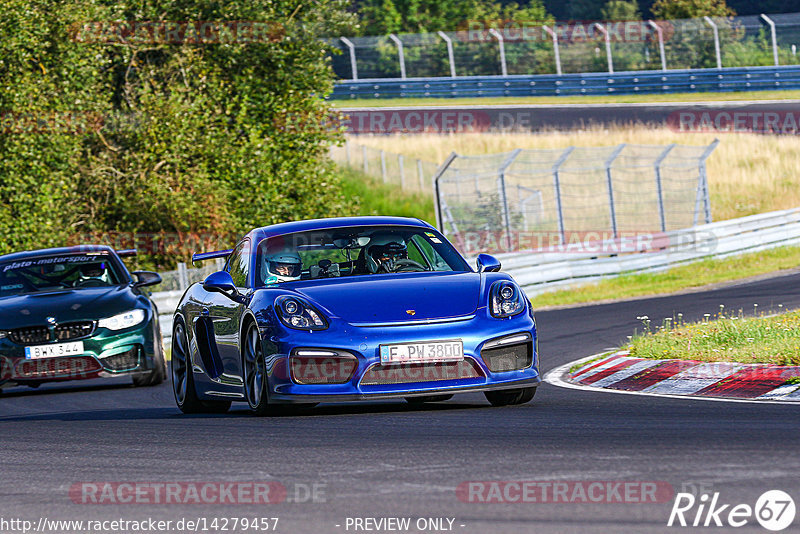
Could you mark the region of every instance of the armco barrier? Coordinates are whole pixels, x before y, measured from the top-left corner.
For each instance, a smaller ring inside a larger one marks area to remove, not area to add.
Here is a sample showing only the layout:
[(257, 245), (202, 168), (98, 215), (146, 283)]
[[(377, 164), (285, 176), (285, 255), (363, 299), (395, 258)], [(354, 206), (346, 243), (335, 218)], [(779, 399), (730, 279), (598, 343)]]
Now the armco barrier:
[(800, 244), (800, 209), (790, 209), (708, 224), (664, 234), (665, 239), (657, 239), (656, 243), (669, 243), (659, 250), (646, 250), (624, 254), (614, 254), (612, 245), (599, 248), (608, 252), (594, 254), (588, 258), (586, 253), (517, 253), (498, 255), (503, 265), (503, 271), (510, 273), (529, 295), (627, 274), (658, 271), (708, 258), (716, 259), (783, 246)]
[(597, 95), (618, 94), (664, 94), (686, 92), (727, 92), (800, 88), (800, 66), (757, 67), (655, 71), (635, 71), (612, 73), (590, 73), (550, 75), (476, 76), (471, 77), (344, 80), (337, 83), (330, 98), (338, 100), (351, 99), (436, 97), (441, 98), (474, 97)]
[[(666, 233), (668, 240), (660, 239), (655, 242), (671, 244), (659, 250), (643, 250), (639, 252), (617, 255), (611, 252), (594, 255), (588, 259), (586, 253), (541, 253), (529, 252), (497, 255), (503, 265), (503, 271), (510, 273), (529, 295), (577, 284), (587, 283), (626, 274), (657, 271), (707, 258), (721, 258), (783, 246), (800, 244), (800, 208), (795, 208), (718, 222)], [(159, 307), (161, 325), (165, 346), (169, 346), (172, 329), (172, 316), (183, 291), (168, 291), (151, 295)], [(608, 246), (603, 248), (610, 251), (613, 247)]]

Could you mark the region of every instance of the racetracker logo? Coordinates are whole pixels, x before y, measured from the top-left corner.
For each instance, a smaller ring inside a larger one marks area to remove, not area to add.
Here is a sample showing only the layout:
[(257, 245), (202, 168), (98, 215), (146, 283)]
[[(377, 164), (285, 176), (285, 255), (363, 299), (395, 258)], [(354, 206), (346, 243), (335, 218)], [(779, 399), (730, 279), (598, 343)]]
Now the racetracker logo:
[(283, 25), (275, 22), (253, 21), (140, 21), (135, 20), (122, 22), (112, 21), (90, 21), (75, 23), (69, 27), (70, 40), (81, 43), (124, 44), (240, 44), (274, 42), (281, 40), (286, 33)]
[(550, 31), (554, 31), (560, 43), (594, 43), (605, 38), (604, 31), (608, 33), (609, 40), (614, 43), (635, 43), (658, 42), (659, 29), (664, 41), (671, 39), (675, 32), (673, 25), (668, 21), (659, 21), (654, 23), (658, 29), (647, 21), (558, 21), (554, 22), (531, 20), (501, 19), (499, 20), (473, 20), (461, 25), (456, 33), (456, 38), (463, 42), (497, 42), (495, 32), (501, 36), (504, 42), (508, 43), (533, 41), (550, 43), (553, 38)]
[(669, 483), (662, 481), (568, 481), (559, 482), (549, 481), (467, 481), (459, 484), (456, 490), (457, 499), (466, 503), (493, 503), (530, 504), (537, 503), (554, 504), (615, 503), (634, 504), (665, 503), (670, 501), (674, 494), (673, 488)]
[(778, 110), (744, 110), (734, 111), (721, 109), (717, 110), (683, 110), (671, 112), (667, 119), (667, 125), (674, 131), (684, 133), (758, 133), (790, 135), (798, 135), (800, 131), (800, 111)]
[(283, 484), (276, 482), (84, 482), (73, 484), (69, 491), (70, 499), (77, 504), (117, 505), (122, 504), (205, 504), (236, 504), (257, 505), (281, 503), (287, 501), (287, 489)]
[(720, 493), (716, 492), (712, 495), (704, 494), (697, 498), (690, 493), (677, 493), (667, 526), (696, 527), (700, 526), (707, 527), (711, 526), (739, 528), (749, 523), (754, 519), (764, 528), (771, 531), (781, 531), (791, 525), (794, 520), (796, 512), (795, 504), (791, 496), (780, 490), (770, 490), (759, 496), (752, 508), (749, 504), (741, 504), (733, 505), (720, 502)]

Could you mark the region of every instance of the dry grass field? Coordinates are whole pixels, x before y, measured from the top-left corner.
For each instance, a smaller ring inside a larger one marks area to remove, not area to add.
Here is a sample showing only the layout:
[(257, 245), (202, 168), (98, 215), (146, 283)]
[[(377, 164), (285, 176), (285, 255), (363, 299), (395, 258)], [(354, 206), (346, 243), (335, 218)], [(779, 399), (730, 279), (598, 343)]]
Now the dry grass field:
[[(721, 142), (707, 162), (713, 220), (724, 220), (764, 212), (800, 206), (800, 137), (750, 134), (721, 134), (716, 135)], [(715, 138), (715, 134), (696, 134), (678, 133), (666, 128), (660, 129), (621, 126), (607, 129), (581, 130), (566, 132), (487, 134), (368, 136), (354, 136), (351, 141), (358, 143), (438, 163), (443, 161), (452, 150), (465, 156), (504, 152), (517, 148), (564, 148), (571, 145), (588, 146), (605, 146), (625, 143), (663, 145), (674, 143), (693, 145), (707, 145)]]

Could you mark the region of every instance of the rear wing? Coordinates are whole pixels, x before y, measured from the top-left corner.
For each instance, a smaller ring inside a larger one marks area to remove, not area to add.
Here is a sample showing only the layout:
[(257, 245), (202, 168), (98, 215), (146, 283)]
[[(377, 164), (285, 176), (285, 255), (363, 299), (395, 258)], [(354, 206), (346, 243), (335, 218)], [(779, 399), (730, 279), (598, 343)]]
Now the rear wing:
[(119, 250), (115, 251), (117, 255), (121, 258), (128, 257), (132, 257), (137, 255), (137, 250), (135, 249), (126, 249), (122, 250)]
[(223, 258), (227, 258), (233, 251), (233, 249), (229, 249), (225, 250), (200, 253), (196, 253), (192, 255), (192, 263), (198, 262), (210, 259)]

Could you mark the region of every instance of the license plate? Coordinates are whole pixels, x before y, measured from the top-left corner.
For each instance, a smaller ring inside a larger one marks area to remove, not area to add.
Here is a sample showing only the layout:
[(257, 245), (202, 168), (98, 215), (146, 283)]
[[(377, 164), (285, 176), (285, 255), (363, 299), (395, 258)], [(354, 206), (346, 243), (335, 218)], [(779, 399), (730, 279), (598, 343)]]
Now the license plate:
[(416, 363), (450, 361), (459, 361), (464, 359), (462, 340), (448, 340), (446, 341), (438, 341), (418, 342), (384, 345), (380, 346), (381, 363), (387, 364), (396, 363)]
[(26, 359), (38, 359), (68, 356), (78, 356), (84, 353), (84, 346), (82, 340), (74, 342), (55, 344), (25, 347), (25, 355)]

